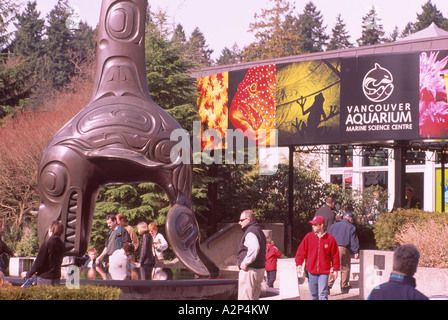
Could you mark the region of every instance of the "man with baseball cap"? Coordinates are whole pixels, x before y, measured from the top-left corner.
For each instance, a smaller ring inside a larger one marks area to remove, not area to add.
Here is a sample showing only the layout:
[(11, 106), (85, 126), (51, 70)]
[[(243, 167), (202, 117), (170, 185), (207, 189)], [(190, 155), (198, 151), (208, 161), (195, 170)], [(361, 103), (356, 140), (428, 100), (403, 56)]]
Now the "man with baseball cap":
[[(335, 237), (338, 247), (340, 255), (341, 273), (341, 293), (348, 293), (351, 287), (349, 283), (351, 264), (351, 253), (353, 253), (356, 260), (358, 258), (359, 248), (359, 241), (356, 228), (353, 224), (354, 218), (354, 214), (350, 212), (346, 212), (342, 220), (332, 225), (329, 230), (329, 233)], [(334, 283), (334, 282), (330, 277), (329, 286), (330, 290)]]
[(315, 216), (310, 222), (313, 230), (306, 235), (300, 244), (296, 254), (295, 260), (298, 273), (302, 274), (302, 265), (304, 261), (309, 275), (309, 288), (312, 300), (328, 300), (328, 281), (331, 267), (333, 270), (333, 277), (336, 281), (340, 267), (340, 260), (338, 246), (334, 237), (330, 234), (324, 231), (324, 227), (325, 221), (323, 217), (319, 216)]

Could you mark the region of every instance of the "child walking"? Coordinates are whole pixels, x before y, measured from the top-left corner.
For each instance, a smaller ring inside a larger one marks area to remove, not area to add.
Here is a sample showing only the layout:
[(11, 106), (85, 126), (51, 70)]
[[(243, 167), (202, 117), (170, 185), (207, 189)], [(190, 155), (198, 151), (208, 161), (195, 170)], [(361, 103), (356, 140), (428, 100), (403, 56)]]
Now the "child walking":
[(267, 247), (266, 256), (265, 269), (267, 277), (267, 286), (272, 288), (274, 283), (276, 279), (277, 265), (277, 260), (282, 254), (274, 245), (274, 240), (270, 237), (269, 237), (265, 240), (267, 240)]

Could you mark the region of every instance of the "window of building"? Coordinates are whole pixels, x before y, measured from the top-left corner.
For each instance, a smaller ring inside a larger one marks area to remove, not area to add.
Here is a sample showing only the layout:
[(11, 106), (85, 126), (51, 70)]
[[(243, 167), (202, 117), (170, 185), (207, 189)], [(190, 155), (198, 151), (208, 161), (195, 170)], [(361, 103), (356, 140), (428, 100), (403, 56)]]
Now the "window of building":
[(378, 185), (382, 187), (383, 189), (387, 189), (388, 187), (388, 172), (386, 171), (371, 171), (369, 172), (364, 172), (363, 175), (364, 188), (367, 188), (371, 186)]
[(388, 151), (384, 149), (380, 148), (370, 147), (364, 147), (362, 151), (363, 156), (362, 161), (362, 165), (366, 167), (373, 166), (387, 166), (388, 164)]
[(406, 157), (406, 165), (418, 165), (425, 164), (425, 160), (426, 154), (424, 150), (416, 150), (410, 149), (412, 150), (407, 150)]
[(329, 167), (335, 167), (339, 168), (346, 167), (350, 167), (352, 166), (353, 156), (353, 147), (351, 146), (333, 145), (329, 147)]

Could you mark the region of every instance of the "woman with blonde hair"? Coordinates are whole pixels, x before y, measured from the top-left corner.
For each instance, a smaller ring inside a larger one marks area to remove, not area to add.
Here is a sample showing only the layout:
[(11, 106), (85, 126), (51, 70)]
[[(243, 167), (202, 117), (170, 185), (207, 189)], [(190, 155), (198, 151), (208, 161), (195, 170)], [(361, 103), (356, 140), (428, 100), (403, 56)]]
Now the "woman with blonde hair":
[(153, 251), (154, 253), (157, 257), (159, 261), (164, 261), (164, 257), (163, 252), (164, 251), (168, 248), (168, 244), (163, 235), (159, 233), (158, 234), (158, 229), (156, 224), (153, 222), (151, 222), (148, 227), (148, 228), (153, 240)]
[(152, 270), (155, 264), (155, 260), (152, 248), (153, 246), (153, 240), (151, 236), (148, 231), (148, 226), (146, 222), (140, 222), (137, 226), (137, 230), (139, 234), (143, 237), (140, 242), (140, 255), (139, 262), (141, 273), (141, 280), (150, 280), (151, 278)]

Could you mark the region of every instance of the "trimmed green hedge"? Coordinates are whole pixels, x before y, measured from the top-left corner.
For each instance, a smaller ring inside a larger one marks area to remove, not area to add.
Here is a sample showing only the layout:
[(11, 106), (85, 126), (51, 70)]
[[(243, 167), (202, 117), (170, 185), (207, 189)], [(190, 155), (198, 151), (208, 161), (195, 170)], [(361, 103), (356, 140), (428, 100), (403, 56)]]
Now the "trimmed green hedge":
[(381, 214), (373, 230), (377, 247), (381, 250), (394, 250), (399, 244), (396, 238), (397, 235), (406, 224), (412, 222), (418, 224), (431, 220), (437, 223), (448, 223), (448, 214), (444, 213), (428, 212), (416, 209), (398, 209), (398, 210), (388, 213)]
[(69, 289), (65, 286), (62, 285), (58, 286), (33, 286), (25, 288), (14, 286), (0, 288), (0, 300), (120, 300), (121, 290), (117, 288), (109, 287), (88, 285), (79, 287), (79, 289)]

